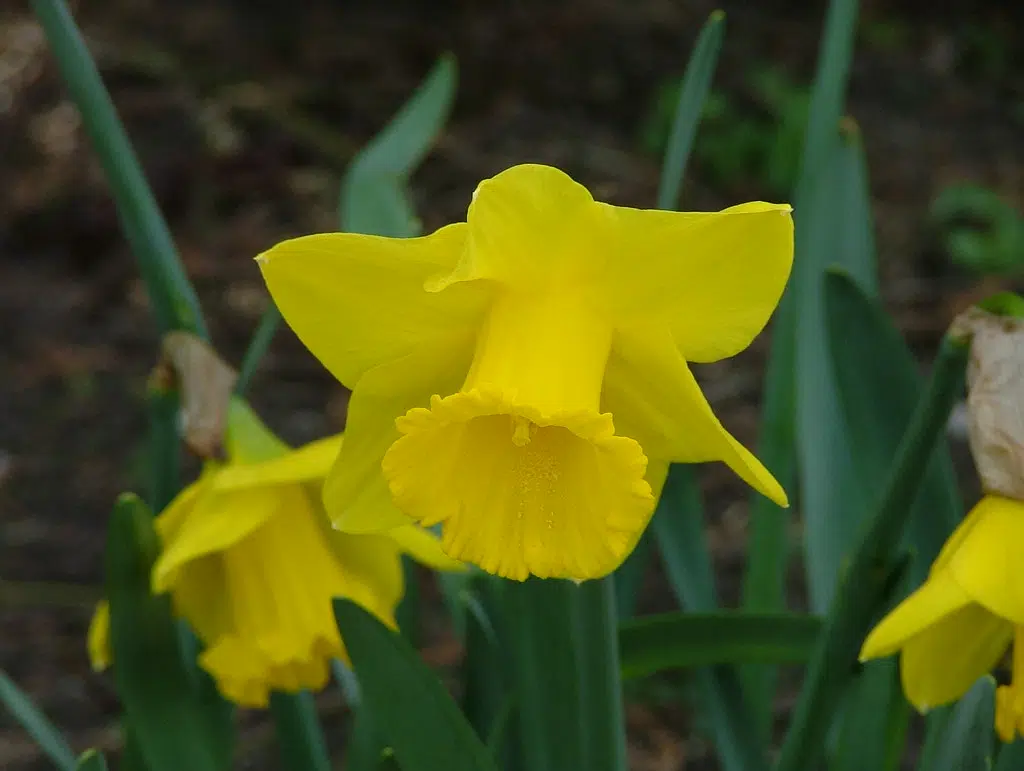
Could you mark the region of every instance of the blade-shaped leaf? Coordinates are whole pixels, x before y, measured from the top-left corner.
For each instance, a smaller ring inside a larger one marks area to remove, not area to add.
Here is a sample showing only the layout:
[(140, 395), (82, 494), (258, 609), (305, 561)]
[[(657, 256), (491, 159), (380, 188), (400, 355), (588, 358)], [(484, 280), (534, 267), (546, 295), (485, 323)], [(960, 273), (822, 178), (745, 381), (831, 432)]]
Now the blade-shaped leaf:
[(821, 626), (820, 620), (812, 616), (796, 614), (753, 614), (730, 611), (708, 613), (685, 613), (677, 612), (645, 617), (620, 624), (621, 665), (624, 678), (641, 677), (665, 669), (745, 662), (796, 663), (807, 661)]
[(363, 702), (371, 710), (376, 727), (387, 739), (404, 771), (497, 771), (494, 762), (437, 677), (422, 661), (408, 643), (385, 627), (367, 611), (351, 601), (337, 598), (334, 603), (334, 612), (361, 686)]
[(75, 767), (78, 771), (107, 771), (108, 767), (103, 754), (96, 750), (90, 749), (81, 755)]
[(679, 202), (679, 193), (698, 126), (703, 113), (704, 105), (717, 64), (719, 53), (724, 35), (725, 13), (719, 9), (711, 14), (701, 30), (692, 52), (683, 77), (661, 172), (657, 202), (657, 208), (665, 210), (675, 210)]
[(106, 591), (110, 609), (110, 634), (115, 679), (131, 731), (150, 771), (180, 771), (183, 767), (196, 771), (215, 771), (219, 768), (210, 741), (210, 724), (192, 688), (180, 651), (178, 629), (171, 614), (170, 601), (166, 595), (155, 596), (150, 593), (150, 573), (159, 552), (159, 539), (153, 527), (153, 517), (143, 502), (133, 495), (123, 495), (116, 504), (111, 517), (106, 554)]
[(977, 681), (955, 706), (949, 719), (946, 735), (932, 771), (989, 771), (992, 767), (994, 744), (995, 681), (991, 677), (985, 676)]
[(78, 762), (74, 754), (64, 738), (32, 700), (10, 679), (4, 671), (0, 669), (0, 700), (10, 715), (19, 723), (57, 767), (65, 771), (74, 771)]
[(449, 112), (456, 88), (456, 67), (454, 57), (443, 56), (432, 72), (387, 126), (358, 154), (349, 167), (343, 181), (339, 213), (342, 226), (345, 231), (397, 237), (415, 236), (420, 230), (419, 221), (411, 204), (406, 187), (409, 176), (426, 154), (442, 128)]

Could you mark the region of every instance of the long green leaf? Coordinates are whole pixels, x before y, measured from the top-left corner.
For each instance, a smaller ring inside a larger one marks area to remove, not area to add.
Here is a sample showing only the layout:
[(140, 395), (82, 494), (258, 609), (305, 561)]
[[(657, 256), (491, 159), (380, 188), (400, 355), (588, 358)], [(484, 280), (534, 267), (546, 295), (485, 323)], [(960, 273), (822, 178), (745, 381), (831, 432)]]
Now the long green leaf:
[(1024, 739), (1018, 738), (1014, 743), (1003, 746), (999, 752), (997, 760), (994, 767), (994, 771), (1019, 771), (1024, 768)]
[(894, 555), (935, 446), (941, 441), (950, 410), (962, 391), (967, 353), (967, 341), (947, 335), (943, 340), (928, 386), (914, 414), (893, 465), (882, 495), (874, 509), (863, 536), (852, 555), (845, 576), (805, 677), (805, 681), (778, 759), (777, 771), (806, 771), (813, 768), (824, 747), (826, 735), (853, 673), (861, 644), (872, 622), (891, 589)]
[[(922, 380), (912, 355), (896, 328), (880, 303), (868, 297), (848, 275), (840, 271), (829, 271), (824, 280), (829, 317), (832, 359), (856, 469), (861, 483), (866, 489), (877, 489), (886, 476), (922, 387)], [(936, 448), (915, 501), (908, 530), (908, 544), (917, 554), (911, 569), (911, 590), (920, 584), (946, 539), (963, 516), (962, 504), (948, 447), (943, 440)]]
[(506, 631), (512, 636), (511, 646), (519, 708), (518, 713), (523, 764), (529, 771), (558, 771), (584, 767), (583, 728), (580, 718), (581, 686), (577, 656), (574, 596), (576, 588), (570, 581), (532, 578), (522, 582), (507, 582), (502, 588), (504, 612), (509, 620)]
[(585, 769), (589, 771), (627, 771), (625, 723), (617, 624), (618, 617), (615, 605), (615, 588), (612, 578), (584, 581), (576, 589), (576, 635), (575, 644), (580, 675), (580, 706), (578, 717), (582, 725), (582, 737)]
[(110, 183), (124, 231), (138, 260), (160, 329), (164, 332), (174, 329), (186, 330), (204, 338), (209, 338), (198, 301), (181, 263), (168, 228), (147, 183), (142, 169), (93, 60), (63, 0), (32, 0), (32, 7), (44, 30), (63, 78), (82, 116), (83, 122)]
[(334, 612), (361, 686), (364, 703), (369, 706), (378, 729), (386, 737), (403, 771), (497, 771), (487, 750), (474, 733), (437, 677), (420, 659), (408, 643), (385, 627), (369, 613), (351, 601), (337, 598), (334, 603)]
[(339, 216), (345, 231), (397, 237), (415, 236), (420, 230), (420, 224), (408, 195), (407, 184), (409, 176), (422, 160), (440, 132), (450, 110), (456, 87), (456, 67), (454, 57), (445, 55), (424, 82), (391, 121), (353, 160), (343, 180)]
[[(800, 507), (807, 525), (806, 564), (809, 579), (812, 610), (821, 613), (828, 606), (832, 591), (828, 557), (816, 543), (827, 538), (825, 505), (834, 491), (831, 478), (806, 481), (821, 471), (818, 460), (834, 469), (835, 437), (814, 438), (813, 413), (823, 406), (816, 401), (803, 405), (798, 404), (797, 392), (814, 388), (813, 371), (804, 369), (815, 332), (806, 332), (798, 343), (798, 329), (816, 324), (807, 314), (807, 305), (814, 306), (821, 259), (815, 259), (805, 228), (815, 196), (821, 190), (817, 177), (827, 165), (842, 110), (851, 60), (858, 5), (857, 0), (830, 0), (809, 107), (797, 183), (793, 198), (796, 235), (794, 274), (773, 322), (771, 353), (767, 371), (757, 456), (788, 491), (797, 481), (797, 449), (808, 441), (821, 446), (821, 458), (811, 457), (812, 449), (801, 449)], [(755, 496), (751, 505), (751, 535), (748, 548), (749, 562), (744, 581), (743, 606), (750, 611), (773, 612), (785, 609), (785, 578), (789, 553), (787, 512), (762, 496)], [(756, 669), (745, 672), (745, 689), (754, 713), (756, 734), (765, 741), (770, 727), (775, 675), (772, 669)], [(833, 431), (832, 415), (825, 413), (822, 432)], [(810, 285), (811, 299), (801, 297)], [(841, 494), (848, 486), (840, 478)]]
[(12, 681), (4, 671), (0, 669), (0, 700), (8, 712), (27, 732), (56, 766), (63, 771), (73, 771), (77, 765), (76, 757), (63, 737), (31, 699)]
[(991, 677), (985, 676), (977, 681), (959, 701), (953, 710), (947, 725), (947, 732), (932, 771), (991, 771), (994, 750), (993, 733), (996, 683)]
[(744, 662), (801, 663), (808, 659), (821, 627), (820, 618), (797, 614), (752, 614), (730, 611), (707, 613), (669, 613), (646, 617), (621, 624), (619, 634), (622, 673), (627, 678), (642, 677), (664, 669), (693, 667)]
[(111, 518), (106, 555), (106, 592), (110, 607), (110, 634), (115, 679), (129, 726), (150, 771), (217, 771), (216, 754), (211, 745), (210, 725), (195, 695), (178, 646), (178, 635), (167, 595), (155, 596), (150, 593), (150, 574), (159, 552), (159, 537), (153, 529), (153, 517), (143, 502), (133, 495), (122, 495), (115, 506)]
[[(673, 593), (683, 608), (695, 612), (707, 612), (716, 608), (713, 571), (703, 529), (703, 507), (692, 467), (673, 464), (670, 470), (652, 524)], [(696, 670), (695, 677), (702, 704), (706, 710), (715, 745), (723, 767), (727, 771), (758, 771), (768, 766), (756, 736), (750, 729), (753, 719), (745, 700), (737, 673), (732, 667), (717, 666)]]
[(330, 771), (331, 765), (326, 745), (317, 717), (316, 706), (310, 693), (304, 691), (296, 693), (273, 692), (270, 698), (270, 710), (274, 718), (284, 767), (292, 771)]
[(102, 753), (93, 749), (88, 750), (79, 758), (75, 767), (79, 771), (107, 771), (108, 767), (105, 759)]
[(698, 125), (702, 116), (704, 105), (716, 67), (719, 53), (724, 35), (725, 13), (717, 9), (710, 16), (700, 32), (683, 76), (662, 168), (657, 199), (657, 208), (665, 210), (675, 210), (679, 202), (679, 194)]
[(860, 771), (867, 768), (883, 771), (897, 767), (910, 715), (910, 709), (901, 692), (897, 660), (891, 658), (867, 663), (853, 685), (846, 703), (832, 771)]

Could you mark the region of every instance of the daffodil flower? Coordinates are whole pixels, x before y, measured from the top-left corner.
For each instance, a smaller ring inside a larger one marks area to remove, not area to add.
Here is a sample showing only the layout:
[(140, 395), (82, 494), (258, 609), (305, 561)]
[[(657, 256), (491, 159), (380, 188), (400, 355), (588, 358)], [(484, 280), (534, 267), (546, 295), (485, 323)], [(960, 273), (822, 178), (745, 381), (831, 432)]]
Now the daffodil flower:
[[(333, 617), (331, 598), (344, 596), (360, 604), (393, 629), (396, 625), (394, 612), (404, 590), (400, 555), (407, 553), (429, 565), (443, 569), (461, 569), (460, 565), (444, 555), (432, 534), (411, 525), (387, 533), (356, 535), (333, 532), (322, 508), (319, 487), (342, 443), (341, 436), (330, 437), (291, 451), (240, 402), (234, 402), (229, 420), (227, 465), (211, 464), (198, 481), (184, 490), (155, 521), (164, 547), (151, 575), (154, 592), (169, 592), (175, 613), (187, 619), (205, 646), (198, 663), (212, 675), (224, 696), (243, 706), (266, 707), (270, 690), (321, 689), (327, 681), (329, 660), (347, 657)], [(109, 606), (100, 604), (89, 633), (90, 656), (96, 669), (109, 664)]]
[(399, 239), (340, 233), (313, 235), (283, 242), (258, 257), (265, 280), (286, 321), (310, 350), (352, 391), (346, 440), (324, 488), (326, 508), (339, 528), (356, 533), (385, 530), (409, 519), (384, 515), (375, 502), (388, 487), (399, 510), (426, 527), (442, 523), (444, 551), (501, 576), (523, 580), (529, 575), (583, 579), (609, 574), (630, 553), (652, 514), (669, 462), (724, 461), (752, 486), (783, 506), (787, 495), (766, 469), (722, 427), (702, 394), (687, 361), (712, 362), (739, 353), (764, 328), (782, 293), (793, 261), (790, 206), (753, 202), (715, 213), (679, 213), (618, 207), (595, 201), (585, 188), (552, 167), (522, 164), (479, 184), (464, 221), (419, 238)]
[(1012, 684), (997, 688), (996, 728), (1003, 741), (1010, 742), (1017, 735), (1024, 735), (1024, 561), (1020, 558), (1024, 536), (1024, 502), (989, 494), (980, 501), (951, 536), (933, 565), (927, 581), (881, 621), (866, 639), (860, 656), (863, 660), (900, 653), (901, 678), (906, 697), (920, 712), (952, 701), (963, 695), (977, 679), (995, 667), (1013, 643)]

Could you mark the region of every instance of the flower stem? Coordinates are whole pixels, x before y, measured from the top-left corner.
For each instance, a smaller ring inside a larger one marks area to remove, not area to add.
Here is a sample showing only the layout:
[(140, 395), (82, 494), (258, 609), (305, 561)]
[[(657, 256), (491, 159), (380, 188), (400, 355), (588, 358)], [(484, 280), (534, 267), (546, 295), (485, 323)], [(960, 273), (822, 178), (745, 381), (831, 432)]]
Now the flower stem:
[(257, 328), (252, 337), (243, 357), (234, 389), (234, 393), (241, 396), (249, 385), (259, 363), (265, 354), (281, 321), (281, 315), (272, 299), (268, 299), (268, 304), (261, 317)]
[(808, 669), (804, 684), (776, 765), (776, 771), (805, 771), (814, 767), (820, 756), (837, 707), (848, 684), (856, 673), (858, 652), (874, 617), (884, 600), (891, 573), (891, 563), (927, 465), (944, 430), (951, 409), (962, 390), (968, 347), (967, 341), (948, 334), (943, 339), (930, 381), (900, 445), (889, 480), (850, 562)]
[(276, 692), (272, 693), (270, 699), (270, 710), (274, 719), (281, 749), (283, 767), (289, 771), (330, 771), (331, 767), (326, 745), (319, 724), (316, 710), (311, 693), (303, 691), (295, 694)]
[(182, 266), (169, 231), (100, 74), (66, 5), (63, 0), (32, 0), (32, 7), (47, 37), (62, 76), (82, 117), (84, 125), (111, 185), (123, 229), (137, 258), (161, 332), (176, 330), (188, 331), (204, 339), (209, 338), (197, 297)]

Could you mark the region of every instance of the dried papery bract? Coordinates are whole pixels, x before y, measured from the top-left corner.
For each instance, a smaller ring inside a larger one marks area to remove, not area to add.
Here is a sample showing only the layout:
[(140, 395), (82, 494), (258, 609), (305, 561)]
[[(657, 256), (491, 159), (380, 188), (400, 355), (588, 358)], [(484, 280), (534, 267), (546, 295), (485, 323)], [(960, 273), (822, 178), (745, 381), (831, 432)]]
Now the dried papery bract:
[(967, 373), (968, 391), (968, 424), (970, 445), (984, 491), (1024, 501), (1024, 319), (995, 315), (974, 307), (957, 318), (954, 326), (972, 337), (970, 356)]
[(222, 442), (227, 422), (227, 412), (237, 373), (221, 359), (214, 349), (198, 337), (189, 333), (177, 331), (166, 334), (163, 340), (163, 358), (156, 370), (166, 378), (168, 368), (180, 391), (182, 434), (190, 449), (203, 458), (218, 458), (223, 456)]

